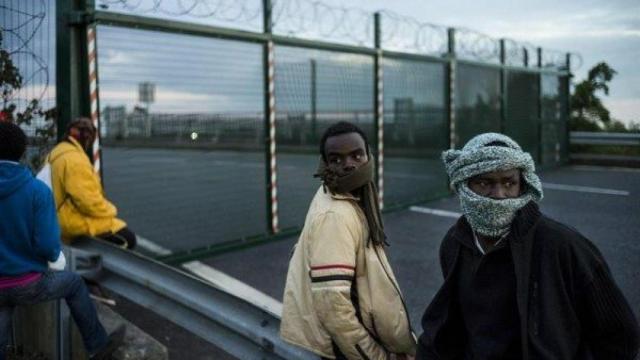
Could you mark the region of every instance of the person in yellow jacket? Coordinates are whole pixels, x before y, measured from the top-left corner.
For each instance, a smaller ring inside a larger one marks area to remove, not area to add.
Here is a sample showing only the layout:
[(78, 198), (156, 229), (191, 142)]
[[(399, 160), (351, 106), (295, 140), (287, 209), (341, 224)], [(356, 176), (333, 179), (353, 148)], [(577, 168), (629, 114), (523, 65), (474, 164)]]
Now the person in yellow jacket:
[(369, 151), (365, 134), (353, 124), (342, 122), (330, 126), (323, 136), (320, 147), (321, 159), (317, 177), (321, 177), (323, 183), (312, 200), (303, 229), (290, 260), (283, 300), (283, 311), (279, 335), (286, 341), (316, 353), (324, 359), (370, 359), (375, 360), (412, 359), (416, 349), (416, 339), (411, 329), (409, 317), (398, 285), (384, 251), (386, 242), (378, 205), (378, 193), (374, 184), (375, 162)]
[(96, 134), (96, 130), (89, 118), (79, 118), (68, 124), (64, 139), (53, 148), (46, 161), (51, 165), (51, 183), (62, 234), (63, 241), (69, 245), (77, 236), (95, 236), (117, 244), (122, 247), (132, 249), (136, 243), (136, 236), (127, 226), (125, 222), (117, 217), (117, 208), (105, 198), (99, 176), (95, 171), (87, 153), (92, 147)]

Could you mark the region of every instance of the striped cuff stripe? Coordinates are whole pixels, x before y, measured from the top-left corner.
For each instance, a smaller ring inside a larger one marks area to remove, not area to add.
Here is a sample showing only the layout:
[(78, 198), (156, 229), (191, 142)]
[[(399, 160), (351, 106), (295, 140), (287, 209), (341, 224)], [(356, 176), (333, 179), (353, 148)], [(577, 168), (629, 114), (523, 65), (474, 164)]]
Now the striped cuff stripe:
[(355, 268), (354, 266), (339, 264), (333, 264), (331, 265), (313, 266), (309, 269), (313, 270), (317, 270), (334, 269), (342, 269), (355, 270)]
[(339, 280), (343, 280), (352, 281), (354, 277), (349, 275), (327, 275), (329, 276), (313, 277), (311, 279), (312, 283), (322, 282)]

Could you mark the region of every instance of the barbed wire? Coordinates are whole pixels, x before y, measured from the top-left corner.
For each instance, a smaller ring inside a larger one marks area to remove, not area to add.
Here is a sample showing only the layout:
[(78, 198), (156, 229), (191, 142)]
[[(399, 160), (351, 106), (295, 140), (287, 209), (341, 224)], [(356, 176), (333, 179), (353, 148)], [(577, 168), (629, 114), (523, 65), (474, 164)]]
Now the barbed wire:
[(500, 63), (500, 49), (499, 40), (485, 34), (465, 28), (455, 28), (455, 46), (456, 56), (465, 59), (483, 61), (491, 63)]
[(389, 11), (384, 10), (380, 12), (381, 16), (382, 47), (385, 49), (421, 53), (439, 56), (444, 56), (448, 50), (448, 32), (446, 27), (418, 21), (416, 19)]
[(209, 19), (232, 23), (240, 23), (250, 25), (254, 27), (258, 25), (262, 14), (262, 8), (259, 0), (173, 0), (169, 1), (159, 0), (99, 0), (97, 4), (99, 8), (113, 10), (125, 11), (143, 14), (155, 14), (176, 17), (187, 17), (203, 19)]
[[(273, 0), (272, 19), (274, 33), (304, 38), (309, 38), (372, 47), (374, 33), (373, 14), (361, 9), (331, 5), (317, 0)], [(255, 27), (259, 27), (262, 10), (262, 0), (98, 0), (98, 7), (111, 10), (179, 17), (187, 17), (238, 23), (251, 24)], [(446, 55), (448, 45), (448, 27), (420, 21), (412, 17), (399, 14), (386, 10), (380, 12), (382, 19), (382, 48), (391, 50), (440, 56)], [(456, 54), (459, 58), (494, 63), (500, 63), (500, 40), (467, 28), (456, 28), (455, 34)], [(512, 66), (525, 66), (525, 56), (528, 61), (528, 66), (537, 66), (537, 47), (529, 43), (506, 39), (505, 44), (505, 62)], [(566, 64), (562, 58), (566, 54), (547, 49), (543, 53), (542, 65), (547, 67), (563, 68)], [(572, 69), (579, 68), (572, 63)]]
[(542, 55), (541, 66), (549, 68), (557, 68), (566, 69), (567, 61), (567, 54), (570, 58), (570, 65), (572, 70), (578, 69), (582, 66), (583, 62), (582, 55), (575, 53), (569, 53), (558, 50), (546, 48), (542, 50)]
[(520, 66), (524, 65), (524, 50), (517, 41), (510, 39), (504, 39), (505, 60), (505, 64), (511, 66)]
[(569, 53), (569, 54), (571, 58), (571, 70), (573, 71), (579, 69), (583, 66), (584, 62), (582, 55), (578, 53), (572, 52)]
[(566, 63), (566, 53), (548, 49), (544, 49), (542, 52), (541, 66), (544, 68), (549, 67), (563, 67)]
[(505, 49), (505, 64), (509, 66), (528, 66), (532, 67), (537, 66), (537, 47), (531, 43), (521, 42), (511, 39), (504, 39)]
[(340, 42), (346, 42), (358, 45), (371, 47), (373, 43), (373, 19), (372, 14), (361, 9), (332, 6), (319, 1), (301, 0), (275, 0), (273, 7), (273, 28), (274, 32), (291, 36), (296, 36), (328, 39)]
[[(46, 57), (49, 50), (48, 43), (48, 34), (43, 34), (45, 20), (47, 16), (47, 7), (46, 0), (38, 0), (29, 2), (11, 1), (0, 4), (0, 9), (2, 13), (2, 24), (0, 24), (0, 30), (2, 34), (2, 49), (7, 52), (19, 71), (22, 79), (20, 88), (6, 93), (5, 101), (15, 104), (18, 111), (23, 111), (34, 99), (42, 104), (48, 94), (49, 86), (49, 67)], [(40, 43), (36, 45), (36, 39)]]

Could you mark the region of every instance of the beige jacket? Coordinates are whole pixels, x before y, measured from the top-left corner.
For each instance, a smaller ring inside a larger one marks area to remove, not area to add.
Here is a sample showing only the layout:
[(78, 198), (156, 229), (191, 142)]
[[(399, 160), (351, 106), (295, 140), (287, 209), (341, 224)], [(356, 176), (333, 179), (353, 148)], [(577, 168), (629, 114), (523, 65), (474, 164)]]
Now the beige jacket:
[[(411, 330), (408, 315), (397, 283), (382, 246), (367, 245), (368, 231), (364, 214), (353, 197), (348, 195), (332, 195), (324, 192), (321, 186), (310, 205), (303, 229), (290, 261), (283, 300), (283, 312), (280, 330), (281, 337), (288, 342), (305, 348), (324, 357), (334, 358), (332, 339), (348, 359), (388, 359), (391, 353), (400, 353), (414, 354), (416, 345), (415, 338)], [(355, 306), (351, 300), (352, 290), (357, 290), (357, 304), (360, 310), (361, 321), (357, 319)]]

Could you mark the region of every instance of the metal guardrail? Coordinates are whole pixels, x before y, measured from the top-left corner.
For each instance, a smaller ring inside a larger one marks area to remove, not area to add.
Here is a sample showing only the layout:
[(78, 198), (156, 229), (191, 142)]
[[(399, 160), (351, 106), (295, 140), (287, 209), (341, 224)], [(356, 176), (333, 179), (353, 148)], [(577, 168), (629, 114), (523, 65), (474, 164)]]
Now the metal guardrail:
[(588, 145), (608, 145), (631, 146), (640, 146), (640, 133), (622, 133), (600, 132), (570, 132), (570, 140), (571, 144)]
[(138, 254), (117, 247), (103, 241), (86, 238), (74, 243), (74, 247), (90, 252), (100, 254), (103, 262), (103, 272), (100, 282), (104, 287), (119, 294), (140, 305), (152, 310), (240, 359), (317, 359), (316, 355), (288, 344), (279, 338), (279, 319), (241, 299), (213, 287), (204, 281), (170, 266)]

